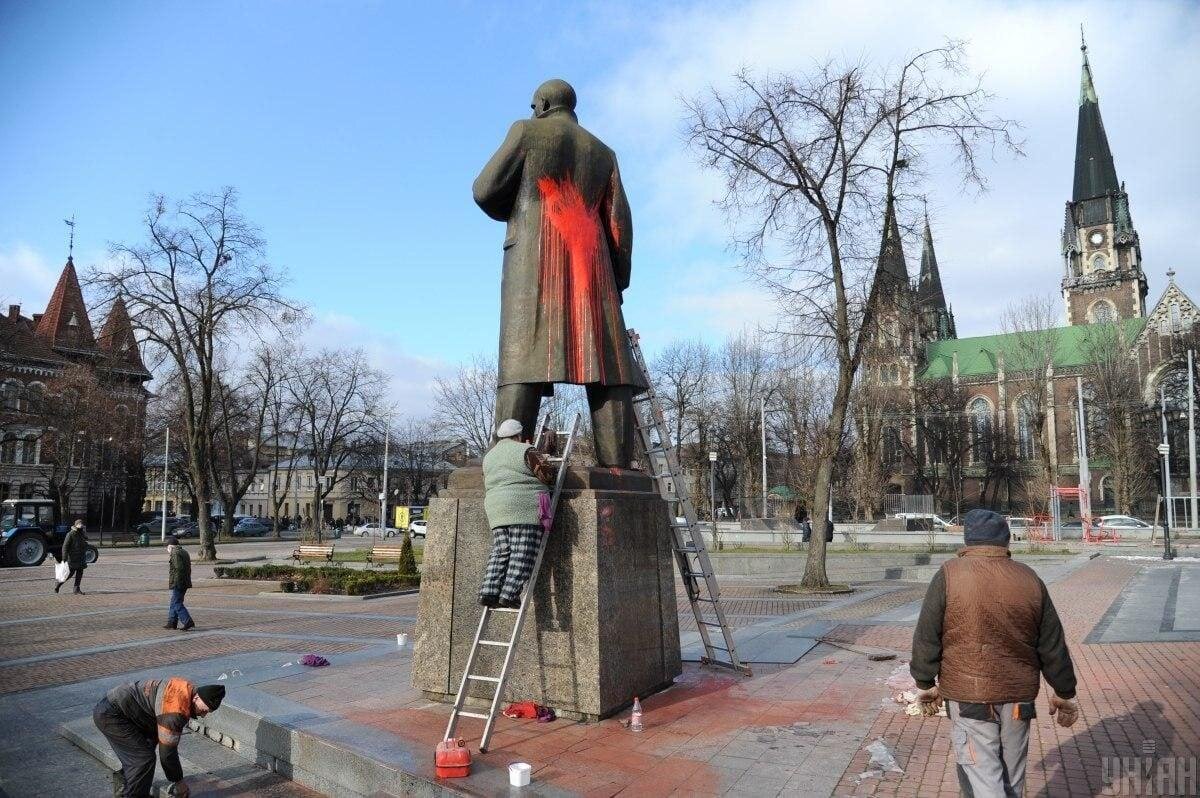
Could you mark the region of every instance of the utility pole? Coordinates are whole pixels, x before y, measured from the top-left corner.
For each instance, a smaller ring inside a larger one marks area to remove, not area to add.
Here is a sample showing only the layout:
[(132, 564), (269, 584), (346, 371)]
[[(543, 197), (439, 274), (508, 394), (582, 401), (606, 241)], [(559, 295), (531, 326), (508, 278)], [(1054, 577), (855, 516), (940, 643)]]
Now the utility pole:
[(1171, 480), (1169, 460), (1169, 445), (1167, 421), (1165, 415), (1165, 389), (1160, 386), (1160, 412), (1162, 435), (1162, 444), (1160, 448), (1163, 458), (1164, 499), (1166, 506), (1165, 519), (1168, 529), (1174, 526), (1174, 514), (1171, 499)]
[(1079, 487), (1082, 491), (1081, 496), (1081, 515), (1088, 524), (1092, 518), (1090, 495), (1090, 471), (1088, 458), (1087, 431), (1086, 418), (1082, 390), (1082, 378), (1077, 376), (1077, 402), (1079, 466)]
[(166, 534), (167, 496), (167, 484), (169, 464), (170, 438), (170, 430), (168, 425), (166, 431), (165, 449), (164, 454), (162, 490), (163, 494), (161, 524), (160, 535), (160, 541), (165, 541)]
[(380, 522), (380, 533), (381, 537), (386, 537), (387, 521), (388, 472), (389, 445), (390, 433), (390, 418), (385, 427), (385, 433), (382, 476), (382, 483), (379, 497), (381, 509)]
[(709, 451), (710, 471), (710, 510), (712, 518), (713, 532), (713, 542), (714, 548), (720, 549), (719, 544), (717, 520), (717, 514), (715, 502), (715, 470), (717, 459), (717, 451)]
[(765, 395), (760, 398), (760, 425), (762, 460), (762, 516), (765, 520), (767, 516), (767, 498), (768, 494), (767, 475), (766, 429), (765, 426), (765, 401), (766, 397)]
[(1188, 417), (1189, 481), (1190, 497), (1188, 527), (1192, 529), (1200, 527), (1198, 520), (1198, 509), (1200, 501), (1197, 496), (1197, 465), (1195, 419), (1194, 368), (1194, 350), (1188, 349)]

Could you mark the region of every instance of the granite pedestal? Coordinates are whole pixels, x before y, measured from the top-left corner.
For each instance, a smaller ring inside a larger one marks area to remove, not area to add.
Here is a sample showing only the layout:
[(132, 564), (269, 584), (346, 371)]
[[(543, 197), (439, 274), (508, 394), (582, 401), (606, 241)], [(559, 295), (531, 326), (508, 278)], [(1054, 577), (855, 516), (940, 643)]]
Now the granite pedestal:
[[(681, 672), (680, 646), (668, 511), (651, 478), (639, 472), (604, 469), (571, 468), (519, 643), (504, 701), (536, 701), (568, 717), (595, 720), (614, 714), (632, 701), (670, 685)], [(484, 512), (481, 468), (468, 466), (452, 473), (447, 490), (430, 502), (412, 675), (412, 684), (432, 700), (453, 701), (482, 611), (477, 593), (490, 549), (491, 535)], [(483, 646), (474, 674), (498, 675), (504, 648)], [(514, 613), (493, 613), (484, 639), (506, 640), (516, 617)], [(490, 683), (474, 684), (469, 703), (478, 707), (492, 696)]]

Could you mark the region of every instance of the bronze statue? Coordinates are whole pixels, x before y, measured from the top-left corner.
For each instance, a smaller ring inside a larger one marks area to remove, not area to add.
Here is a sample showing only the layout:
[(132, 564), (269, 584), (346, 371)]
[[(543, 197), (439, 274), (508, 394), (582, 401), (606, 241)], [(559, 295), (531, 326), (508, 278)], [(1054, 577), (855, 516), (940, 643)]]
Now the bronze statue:
[(585, 384), (592, 417), (597, 460), (600, 466), (629, 468), (633, 448), (632, 397), (648, 385), (630, 353), (621, 309), (622, 293), (629, 285), (631, 266), (632, 218), (613, 151), (577, 122), (575, 90), (566, 82), (556, 79), (543, 83), (533, 95), (533, 119), (515, 121), (503, 143), (473, 183), (474, 200), (492, 219), (508, 222), (504, 248), (496, 421), (517, 418), (528, 431), (534, 429), (542, 395), (552, 395), (554, 383)]

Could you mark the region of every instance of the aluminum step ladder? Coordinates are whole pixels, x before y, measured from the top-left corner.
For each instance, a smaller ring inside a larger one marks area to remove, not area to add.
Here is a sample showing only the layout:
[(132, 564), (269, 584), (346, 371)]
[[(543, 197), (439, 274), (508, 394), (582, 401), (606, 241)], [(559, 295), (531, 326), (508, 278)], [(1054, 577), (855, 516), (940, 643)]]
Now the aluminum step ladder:
[[(459, 720), (463, 717), (482, 719), (485, 723), (480, 744), (480, 752), (486, 752), (513, 660), (513, 655), (533, 596), (550, 533), (543, 533), (531, 575), (522, 592), (518, 608), (484, 607), (463, 673), (462, 679), (443, 738), (452, 739)], [(550, 457), (549, 461), (558, 463), (559, 467), (551, 495), (550, 508), (551, 518), (555, 517), (557, 507), (562, 492), (569, 461), (580, 425), (580, 416), (577, 412), (574, 418), (561, 457)], [(469, 687), (472, 683), (493, 685), (494, 691), (489, 710), (486, 714), (463, 709)], [(499, 673), (495, 675), (475, 673), (474, 669), (481, 646), (505, 649), (503, 664)], [(506, 640), (501, 635), (489, 633), (486, 639), (484, 633), (492, 619), (507, 615), (516, 617), (512, 629)], [(540, 444), (545, 428), (544, 420), (536, 433)]]
[[(739, 659), (731, 630), (727, 622), (721, 601), (719, 587), (706, 547), (695, 507), (688, 493), (686, 478), (679, 465), (663, 413), (654, 389), (650, 387), (633, 399), (635, 424), (648, 458), (647, 468), (657, 482), (663, 499), (677, 502), (680, 514), (671, 518), (672, 544), (678, 566), (696, 621), (705, 652), (701, 663), (735, 670), (748, 676), (752, 675), (751, 667)], [(638, 367), (649, 383), (649, 375), (636, 331), (630, 328), (627, 332), (632, 354)], [(714, 640), (718, 629), (720, 646)]]

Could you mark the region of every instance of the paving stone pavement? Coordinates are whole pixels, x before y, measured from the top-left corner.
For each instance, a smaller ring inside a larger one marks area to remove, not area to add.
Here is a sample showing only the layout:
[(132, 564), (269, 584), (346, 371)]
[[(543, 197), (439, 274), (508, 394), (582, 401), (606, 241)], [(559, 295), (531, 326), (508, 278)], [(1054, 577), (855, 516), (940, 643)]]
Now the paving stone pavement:
[[(776, 634), (794, 632), (896, 650), (901, 659), (880, 663), (832, 645), (818, 644), (795, 664), (757, 665), (752, 679), (714, 673), (689, 663), (675, 687), (644, 699), (646, 731), (631, 733), (618, 717), (596, 724), (500, 720), (491, 750), (476, 759), (499, 768), (519, 759), (533, 763), (535, 785), (548, 794), (601, 795), (949, 795), (957, 792), (945, 721), (911, 719), (888, 701), (887, 676), (904, 662), (924, 585), (891, 582), (864, 584), (850, 597), (827, 599), (780, 595), (769, 580), (727, 579), (721, 585), (740, 631)], [(0, 723), (11, 743), (0, 747), (0, 791), (14, 798), (58, 793), (87, 797), (107, 795), (107, 773), (58, 735), (37, 702), (98, 699), (104, 686), (132, 672), (210, 672), (221, 663), (273, 662), (277, 673), (256, 675), (243, 689), (341, 718), (359, 733), (408, 745), (425, 768), (447, 719), (447, 707), (426, 701), (409, 687), (408, 649), (395, 648), (395, 634), (415, 629), (416, 595), (357, 602), (308, 601), (259, 595), (260, 585), (209, 579), (211, 568), (197, 563), (197, 586), (188, 596), (200, 634), (163, 631), (165, 555), (127, 550), (103, 557), (84, 577), (85, 596), (53, 595), (49, 567), (0, 570)], [(1158, 754), (1196, 752), (1200, 731), (1197, 644), (1152, 639), (1116, 644), (1084, 642), (1148, 563), (1082, 558), (1045, 570), (1078, 661), (1084, 719), (1069, 732), (1038, 719), (1031, 752), (1031, 795), (1090, 795), (1099, 788), (1101, 756), (1140, 751), (1144, 740), (1154, 739)], [(234, 784), (198, 778), (199, 795), (302, 795), (299, 787), (264, 771), (261, 779)], [(882, 738), (905, 772), (862, 778), (869, 759), (863, 747)], [(1192, 582), (1178, 579), (1174, 630), (1190, 630)], [(279, 661), (299, 652), (322, 653), (334, 662), (328, 669), (280, 668)], [(1115, 612), (1153, 613), (1154, 609), (1129, 598)], [(1160, 626), (1170, 589), (1169, 579), (1157, 605)], [(476, 726), (463, 725), (463, 736), (478, 735)], [(28, 767), (34, 756), (45, 765)]]

